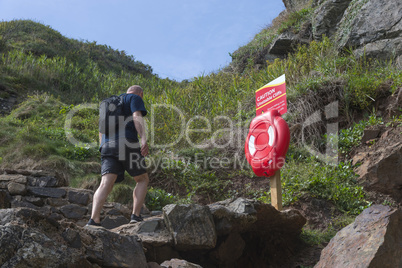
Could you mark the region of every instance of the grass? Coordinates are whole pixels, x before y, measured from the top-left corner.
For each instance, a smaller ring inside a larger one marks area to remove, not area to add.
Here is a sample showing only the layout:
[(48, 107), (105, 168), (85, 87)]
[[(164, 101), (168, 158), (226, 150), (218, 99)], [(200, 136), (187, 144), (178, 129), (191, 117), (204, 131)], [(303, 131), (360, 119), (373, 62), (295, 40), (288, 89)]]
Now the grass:
[(327, 243), (334, 237), (337, 232), (331, 225), (329, 228), (323, 231), (311, 229), (304, 228), (302, 231), (301, 235), (300, 235), (302, 240), (306, 243), (313, 246), (314, 245), (322, 245)]
[[(64, 173), (73, 180), (78, 176), (82, 175), (80, 168), (84, 167), (83, 162), (92, 162), (97, 161), (99, 152), (94, 148), (85, 147), (78, 144), (74, 145), (69, 142), (66, 137), (64, 128), (65, 114), (60, 112), (65, 105), (57, 99), (48, 95), (32, 95), (9, 115), (5, 117), (0, 117), (2, 128), (0, 132), (0, 154), (2, 157), (2, 165), (12, 167), (28, 159), (34, 161), (38, 166), (49, 167), (49, 165), (54, 169)], [(92, 126), (84, 129), (80, 129), (80, 123), (83, 122), (91, 121), (90, 117), (91, 113), (78, 114), (74, 117), (71, 131), (75, 136), (83, 141), (90, 142), (94, 142), (94, 138)]]
[(307, 228), (303, 228), (302, 232), (300, 236), (303, 241), (308, 244), (312, 246), (318, 246), (325, 247), (329, 242), (336, 234), (340, 230), (350, 224), (354, 221), (354, 217), (348, 216), (341, 216), (334, 219), (333, 223), (323, 230)]

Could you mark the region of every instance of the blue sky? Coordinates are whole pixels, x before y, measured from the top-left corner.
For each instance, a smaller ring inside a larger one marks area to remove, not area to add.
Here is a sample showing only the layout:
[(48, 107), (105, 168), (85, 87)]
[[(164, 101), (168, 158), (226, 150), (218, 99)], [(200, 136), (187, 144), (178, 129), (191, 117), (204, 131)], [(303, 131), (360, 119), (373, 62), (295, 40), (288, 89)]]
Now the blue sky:
[(168, 1), (158, 0), (148, 1), (126, 0), (0, 0), (0, 20), (29, 19), (45, 24), (58, 31), (64, 36), (80, 40), (95, 41), (99, 44), (105, 44), (134, 56), (136, 60), (152, 66), (154, 72), (163, 78), (167, 77), (179, 81), (214, 72), (228, 65), (231, 60), (229, 54), (247, 43), (285, 9), (282, 0), (172, 0)]

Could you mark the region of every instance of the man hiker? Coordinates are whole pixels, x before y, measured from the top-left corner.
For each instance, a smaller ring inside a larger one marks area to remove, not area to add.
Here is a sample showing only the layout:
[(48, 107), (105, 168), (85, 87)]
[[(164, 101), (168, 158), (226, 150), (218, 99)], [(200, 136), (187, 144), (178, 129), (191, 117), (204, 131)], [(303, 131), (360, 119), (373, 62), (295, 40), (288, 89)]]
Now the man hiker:
[[(122, 95), (123, 104), (121, 113), (124, 117), (120, 116), (120, 121), (124, 120), (124, 124), (120, 124), (115, 132), (106, 134), (99, 133), (101, 157), (101, 173), (102, 177), (101, 182), (93, 197), (93, 201), (91, 219), (88, 221), (87, 226), (101, 226), (100, 219), (100, 213), (104, 203), (108, 195), (111, 191), (115, 182), (121, 182), (124, 178), (124, 172), (127, 171), (132, 176), (136, 183), (133, 193), (133, 209), (130, 223), (144, 221), (140, 214), (146, 194), (149, 181), (144, 157), (148, 155), (148, 146), (145, 131), (145, 126), (143, 116), (147, 115), (143, 100), (143, 90), (139, 85), (135, 85), (128, 88), (127, 93)], [(139, 144), (138, 135), (141, 137), (141, 145)]]

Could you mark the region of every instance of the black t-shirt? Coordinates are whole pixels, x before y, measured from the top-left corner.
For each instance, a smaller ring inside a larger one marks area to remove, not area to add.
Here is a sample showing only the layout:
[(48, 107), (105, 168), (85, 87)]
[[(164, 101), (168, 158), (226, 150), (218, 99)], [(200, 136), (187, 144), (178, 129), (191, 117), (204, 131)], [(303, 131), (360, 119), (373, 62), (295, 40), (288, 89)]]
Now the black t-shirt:
[(123, 138), (129, 139), (132, 141), (138, 141), (138, 134), (133, 121), (133, 116), (132, 118), (133, 113), (137, 111), (141, 111), (142, 115), (143, 116), (147, 115), (147, 111), (144, 104), (143, 100), (140, 96), (133, 94), (125, 94), (123, 100), (123, 115), (128, 119), (124, 122), (127, 122), (124, 133), (121, 133), (122, 131), (117, 132), (114, 137), (110, 137), (104, 134), (102, 136), (101, 148), (102, 145), (110, 140), (117, 140)]

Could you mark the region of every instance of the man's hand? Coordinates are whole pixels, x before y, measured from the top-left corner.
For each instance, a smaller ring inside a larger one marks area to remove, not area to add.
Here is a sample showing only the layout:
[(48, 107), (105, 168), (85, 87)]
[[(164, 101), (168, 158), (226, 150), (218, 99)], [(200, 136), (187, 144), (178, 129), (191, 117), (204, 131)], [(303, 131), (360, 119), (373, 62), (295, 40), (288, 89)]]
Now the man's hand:
[(137, 111), (133, 113), (133, 119), (135, 127), (138, 133), (141, 138), (141, 153), (143, 156), (147, 156), (149, 152), (149, 148), (147, 142), (145, 130), (145, 124), (141, 111)]
[(144, 157), (148, 155), (149, 153), (149, 149), (148, 145), (146, 141), (142, 142), (141, 143), (141, 155), (145, 156)]

